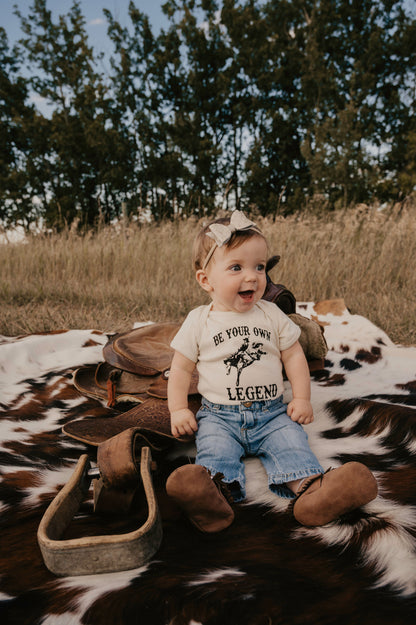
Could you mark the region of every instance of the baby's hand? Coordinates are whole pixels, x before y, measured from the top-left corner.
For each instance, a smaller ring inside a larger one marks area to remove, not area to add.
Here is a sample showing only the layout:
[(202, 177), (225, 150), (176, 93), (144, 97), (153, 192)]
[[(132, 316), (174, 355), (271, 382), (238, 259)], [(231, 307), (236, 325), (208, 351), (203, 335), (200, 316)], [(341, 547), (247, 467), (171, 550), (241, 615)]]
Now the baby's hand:
[(171, 413), (171, 429), (173, 436), (177, 437), (186, 436), (191, 436), (197, 431), (198, 427), (197, 422), (194, 415), (192, 411), (187, 408), (182, 409), (178, 410)]
[(308, 424), (312, 422), (314, 418), (313, 415), (313, 409), (310, 401), (305, 399), (300, 399), (294, 398), (288, 405), (287, 413), (293, 421), (297, 422), (300, 424)]

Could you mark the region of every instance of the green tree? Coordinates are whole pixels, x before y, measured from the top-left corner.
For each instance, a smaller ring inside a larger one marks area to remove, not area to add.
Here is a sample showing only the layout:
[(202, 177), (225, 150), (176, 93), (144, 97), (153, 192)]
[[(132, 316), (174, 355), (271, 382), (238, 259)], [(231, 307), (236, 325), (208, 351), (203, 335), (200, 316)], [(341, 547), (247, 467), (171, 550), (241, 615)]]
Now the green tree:
[(120, 213), (121, 202), (120, 191), (124, 189), (128, 175), (129, 145), (119, 127), (115, 106), (101, 75), (97, 71), (92, 49), (88, 45), (84, 18), (81, 13), (79, 1), (75, 0), (67, 16), (60, 16), (55, 24), (44, 0), (34, 0), (28, 16), (24, 17), (18, 12), (25, 37), (21, 41), (32, 75), (30, 82), (32, 90), (47, 102), (52, 111), (50, 117), (45, 116), (37, 131), (42, 130), (43, 141), (38, 155), (37, 164), (44, 172), (44, 215), (47, 223), (71, 223), (75, 218), (91, 226), (100, 216), (107, 220)]
[[(227, 158), (227, 141), (230, 123), (230, 112), (231, 90), (229, 70), (230, 60), (230, 51), (224, 38), (221, 25), (218, 19), (218, 4), (210, 0), (199, 2), (192, 0), (185, 0), (181, 2), (169, 2), (164, 6), (172, 20), (172, 27), (179, 37), (186, 74), (182, 91), (182, 100), (176, 108), (173, 130), (175, 140), (186, 157), (188, 168), (188, 198), (193, 200), (198, 207), (198, 212), (209, 212), (215, 207), (217, 195), (226, 188), (227, 182), (232, 176)], [(180, 17), (174, 22), (175, 11)]]
[(299, 105), (299, 88), (301, 55), (295, 33), (304, 20), (304, 15), (299, 2), (260, 3), (254, 0), (238, 3), (234, 0), (225, 0), (222, 13), (230, 44), (235, 52), (234, 64), (236, 73), (243, 88), (241, 102), (244, 112), (241, 117), (246, 125), (245, 136), (246, 157), (244, 165), (243, 188), (246, 203), (256, 204), (263, 214), (289, 210), (296, 200), (296, 191), (307, 184), (307, 168), (300, 151), (302, 116)]
[(30, 175), (34, 166), (36, 140), (33, 131), (38, 119), (33, 105), (29, 103), (29, 97), (27, 81), (20, 74), (20, 61), (17, 49), (10, 50), (6, 32), (0, 27), (0, 219), (4, 227), (20, 225), (27, 229), (32, 221), (37, 219), (38, 213), (35, 198), (40, 189), (37, 180)]
[(415, 23), (403, 11), (403, 2), (362, 0), (322, 0), (305, 3), (306, 24), (303, 30), (304, 56), (301, 77), (302, 107), (309, 119), (305, 123), (303, 151), (311, 172), (311, 190), (323, 192), (346, 205), (352, 202), (367, 200), (372, 197), (377, 187), (377, 178), (382, 171), (374, 156), (381, 147), (395, 142), (399, 134), (395, 131), (407, 109), (405, 87), (414, 71)]
[[(389, 24), (390, 30), (390, 55), (383, 60), (388, 64), (388, 77), (380, 87), (377, 105), (377, 112), (381, 119), (379, 135), (379, 144), (382, 148), (379, 164), (383, 177), (376, 190), (382, 199), (401, 198), (415, 190), (416, 186), (416, 168), (415, 164), (416, 150), (416, 76), (415, 72), (416, 62), (416, 18), (409, 16), (404, 7), (404, 3), (394, 3), (394, 17)], [(415, 15), (415, 7), (412, 14)]]
[[(53, 21), (45, 0), (34, 0), (27, 16), (20, 16), (24, 36), (19, 47), (10, 52), (4, 33), (0, 34), (0, 123), (2, 128), (0, 166), (0, 217), (28, 222), (42, 214), (48, 224), (70, 223), (77, 218), (88, 225), (120, 215), (122, 205), (127, 205), (130, 213), (150, 209), (155, 220), (194, 213), (210, 214), (220, 203), (229, 208), (255, 205), (263, 215), (299, 209), (304, 196), (322, 192), (334, 205), (372, 199), (376, 193), (385, 200), (412, 191), (416, 181), (414, 162), (416, 129), (414, 75), (416, 48), (416, 20), (408, 14), (404, 0), (169, 0), (163, 6), (170, 24), (155, 37), (146, 16), (132, 1), (129, 6), (130, 25), (123, 28), (107, 10), (108, 34), (114, 46), (110, 75), (103, 75), (89, 45), (79, 1), (75, 0), (69, 13)], [(49, 105), (47, 114), (28, 103), (32, 91)], [(25, 60), (30, 79), (20, 75)]]
[(109, 11), (105, 11), (109, 25), (109, 35), (115, 46), (115, 54), (111, 61), (113, 72), (111, 78), (117, 109), (134, 145), (134, 167), (131, 174), (137, 191), (131, 196), (131, 204), (142, 208), (149, 205), (153, 216), (156, 220), (171, 216), (182, 207), (184, 180), (187, 175), (184, 155), (180, 148), (175, 125), (181, 115), (185, 76), (181, 61), (180, 41), (174, 27), (162, 32), (157, 38), (153, 36), (147, 17), (131, 2), (129, 6), (131, 29), (123, 27), (118, 23)]

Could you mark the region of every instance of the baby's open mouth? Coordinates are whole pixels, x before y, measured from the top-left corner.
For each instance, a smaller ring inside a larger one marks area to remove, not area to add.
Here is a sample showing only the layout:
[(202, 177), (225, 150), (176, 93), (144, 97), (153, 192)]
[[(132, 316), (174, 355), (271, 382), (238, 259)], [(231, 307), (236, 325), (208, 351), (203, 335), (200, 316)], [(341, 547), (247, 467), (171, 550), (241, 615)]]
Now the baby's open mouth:
[(251, 300), (254, 294), (254, 291), (252, 290), (247, 290), (245, 291), (240, 291), (239, 293), (240, 297), (244, 300)]

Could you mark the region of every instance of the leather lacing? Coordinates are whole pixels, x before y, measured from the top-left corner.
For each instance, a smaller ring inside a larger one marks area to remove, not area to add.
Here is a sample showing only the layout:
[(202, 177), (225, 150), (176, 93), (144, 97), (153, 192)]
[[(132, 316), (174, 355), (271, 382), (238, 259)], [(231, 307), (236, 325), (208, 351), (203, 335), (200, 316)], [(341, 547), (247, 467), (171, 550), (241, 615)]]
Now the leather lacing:
[(117, 383), (121, 376), (122, 371), (117, 369), (112, 369), (107, 380), (107, 406), (111, 408), (116, 404), (116, 389)]
[(298, 500), (316, 480), (320, 479), (320, 487), (322, 483), (325, 474), (332, 470), (332, 466), (323, 473), (318, 474), (310, 477), (306, 479), (301, 488), (296, 494), (295, 498), (291, 500), (287, 510), (293, 514), (294, 507)]
[(229, 504), (233, 504), (234, 500), (229, 489), (227, 485), (223, 482), (224, 476), (222, 473), (217, 472), (214, 476), (210, 476), (215, 484), (220, 491), (224, 496)]

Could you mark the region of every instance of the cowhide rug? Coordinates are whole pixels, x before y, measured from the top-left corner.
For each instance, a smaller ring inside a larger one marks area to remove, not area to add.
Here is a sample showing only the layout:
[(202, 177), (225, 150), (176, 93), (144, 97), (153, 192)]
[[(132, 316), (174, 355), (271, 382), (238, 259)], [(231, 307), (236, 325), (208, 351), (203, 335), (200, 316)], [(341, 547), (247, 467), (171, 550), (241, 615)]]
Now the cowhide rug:
[[(61, 433), (63, 424), (83, 416), (112, 414), (103, 404), (80, 395), (72, 384), (72, 373), (78, 366), (99, 362), (108, 336), (97, 331), (70, 331), (0, 339), (0, 440), (1, 486), (0, 623), (10, 625), (134, 625), (330, 625), (407, 625), (415, 620), (416, 562), (416, 348), (395, 346), (385, 333), (361, 316), (350, 314), (341, 299), (328, 302), (298, 304), (298, 312), (323, 322), (329, 351), (324, 369), (313, 374), (312, 386), (315, 421), (307, 429), (311, 446), (326, 469), (354, 459), (366, 463), (374, 473), (379, 483), (379, 496), (370, 505), (321, 528), (302, 528), (287, 511), (287, 502), (269, 493), (261, 464), (255, 459), (247, 460), (248, 500), (236, 506), (236, 520), (229, 529), (218, 535), (204, 536), (177, 515), (164, 515), (162, 546), (148, 565), (127, 572), (56, 578), (44, 565), (35, 534), (46, 507), (70, 477), (80, 455), (87, 452), (93, 460), (95, 451)], [(100, 534), (107, 520), (94, 516), (87, 501), (78, 520)]]

